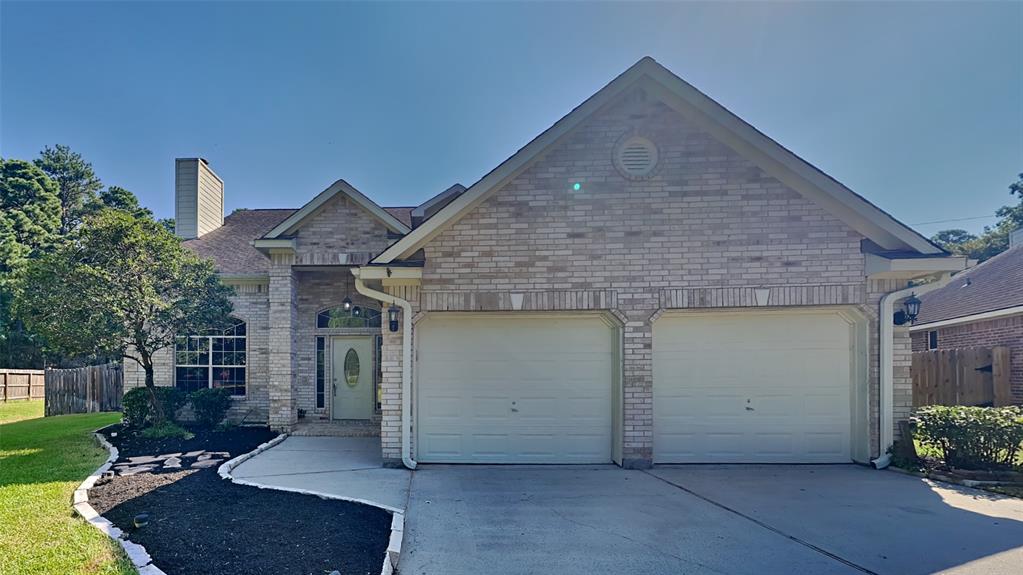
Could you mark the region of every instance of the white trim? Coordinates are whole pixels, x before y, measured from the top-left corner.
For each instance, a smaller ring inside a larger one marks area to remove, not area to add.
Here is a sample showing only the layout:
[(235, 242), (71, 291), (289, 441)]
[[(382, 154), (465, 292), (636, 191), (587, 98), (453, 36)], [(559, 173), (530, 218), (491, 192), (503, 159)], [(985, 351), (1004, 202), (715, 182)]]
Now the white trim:
[(910, 327), (910, 332), (914, 332), (924, 330), (931, 330), (937, 328), (993, 319), (1020, 314), (1023, 314), (1023, 305), (1012, 307), (975, 314), (944, 320), (921, 324), (914, 325)]
[(292, 231), (300, 225), (303, 220), (312, 214), (338, 193), (343, 193), (361, 207), (382, 222), (392, 231), (406, 235), (411, 230), (401, 222), (352, 186), (343, 180), (338, 180), (285, 220), (257, 241), (275, 239), (284, 234)]
[(954, 255), (943, 257), (913, 258), (887, 258), (879, 254), (865, 253), (865, 272), (869, 279), (893, 279), (917, 277), (921, 274), (929, 274), (947, 271), (957, 272), (967, 269), (970, 263), (966, 256)]
[(686, 108), (687, 117), (697, 117), (706, 126), (715, 126), (717, 138), (727, 134), (728, 144), (801, 193), (816, 201), (854, 228), (886, 249), (908, 249), (925, 254), (942, 254), (940, 248), (763, 134), (650, 58), (644, 57), (469, 188), (431, 218), (376, 257), (371, 263), (383, 264), (408, 257), (449, 225), (476, 207), (492, 193), (514, 178), (590, 116), (611, 102), (620, 94), (643, 78), (647, 78), (646, 87), (675, 108)]

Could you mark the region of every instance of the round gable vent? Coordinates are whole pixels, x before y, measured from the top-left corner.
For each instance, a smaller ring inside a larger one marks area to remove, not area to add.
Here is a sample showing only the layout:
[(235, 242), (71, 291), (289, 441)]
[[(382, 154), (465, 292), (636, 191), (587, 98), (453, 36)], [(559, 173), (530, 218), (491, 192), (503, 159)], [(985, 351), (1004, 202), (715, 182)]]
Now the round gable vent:
[(631, 136), (624, 139), (616, 146), (614, 159), (616, 168), (625, 178), (643, 178), (652, 174), (658, 163), (658, 151), (656, 145), (648, 139), (640, 136)]

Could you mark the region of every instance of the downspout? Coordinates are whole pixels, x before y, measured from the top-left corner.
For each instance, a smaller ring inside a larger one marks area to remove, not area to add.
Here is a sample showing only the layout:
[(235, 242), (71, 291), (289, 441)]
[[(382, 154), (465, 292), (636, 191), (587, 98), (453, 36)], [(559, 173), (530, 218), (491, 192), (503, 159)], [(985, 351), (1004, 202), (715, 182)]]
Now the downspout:
[(387, 304), (396, 305), (402, 308), (403, 322), (402, 347), (402, 378), (401, 387), (402, 391), (401, 432), (401, 456), (403, 464), (410, 470), (414, 470), (418, 464), (412, 459), (410, 445), (411, 440), (410, 425), (411, 395), (410, 396), (411, 380), (412, 343), (411, 339), (412, 327), (412, 306), (408, 301), (368, 287), (360, 277), (360, 271), (357, 267), (350, 269), (355, 277), (356, 291), (361, 294)]
[(893, 409), (894, 397), (894, 327), (893, 318), (895, 303), (913, 294), (921, 295), (943, 287), (949, 283), (953, 277), (951, 272), (944, 272), (933, 282), (917, 286), (908, 287), (904, 289), (886, 294), (880, 301), (879, 321), (880, 325), (880, 371), (879, 424), (880, 456), (870, 462), (875, 469), (884, 469), (890, 464), (891, 456), (888, 451), (894, 442), (894, 413)]

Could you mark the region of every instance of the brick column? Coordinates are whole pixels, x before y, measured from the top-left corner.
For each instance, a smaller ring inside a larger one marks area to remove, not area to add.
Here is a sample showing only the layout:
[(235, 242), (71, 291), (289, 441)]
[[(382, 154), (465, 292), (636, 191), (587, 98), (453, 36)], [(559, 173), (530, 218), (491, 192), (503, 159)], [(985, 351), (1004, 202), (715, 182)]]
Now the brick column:
[(623, 371), (624, 412), (623, 467), (633, 469), (644, 469), (652, 466), (652, 442), (653, 428), (652, 385), (653, 381), (652, 328), (649, 319), (653, 309), (636, 309), (624, 313), (628, 319), (624, 328)]
[(272, 428), (289, 432), (297, 421), (297, 413), (294, 390), (296, 369), (294, 327), (297, 323), (296, 280), (292, 267), (294, 260), (294, 254), (290, 252), (284, 253), (271, 253), (271, 262), (269, 288), (269, 377), (269, 423)]

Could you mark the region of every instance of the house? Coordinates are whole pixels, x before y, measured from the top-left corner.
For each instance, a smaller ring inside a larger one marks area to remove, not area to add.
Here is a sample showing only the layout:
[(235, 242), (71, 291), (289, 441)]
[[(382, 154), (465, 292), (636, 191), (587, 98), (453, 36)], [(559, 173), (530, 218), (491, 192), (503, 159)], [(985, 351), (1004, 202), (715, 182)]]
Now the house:
[(960, 270), (966, 265), (737, 117), (651, 59), (645, 57), (467, 189), (454, 187), (416, 207), (384, 208), (340, 179), (298, 210), (240, 210), (222, 219), (223, 184), (203, 160), (187, 159), (177, 163), (177, 219), (187, 247), (214, 260), (224, 281), (235, 287), (236, 326), (224, 334), (182, 334), (177, 349), (161, 356), (157, 383), (189, 389), (211, 385), (228, 387), (236, 395), (233, 416), (294, 432), (320, 421), (359, 422), (377, 429), (387, 466), (423, 462), (522, 463), (615, 463), (628, 467), (691, 462), (868, 462), (890, 446), (894, 427), (911, 409), (909, 330), (892, 326), (892, 311), (908, 296), (907, 281)]
[(1023, 404), (1023, 228), (1010, 235), (1010, 246), (1008, 250), (960, 274), (944, 287), (921, 296), (921, 308), (916, 323), (910, 328), (913, 352), (940, 349), (1005, 346), (1009, 348), (1010, 362), (1010, 385), (1014, 402)]

